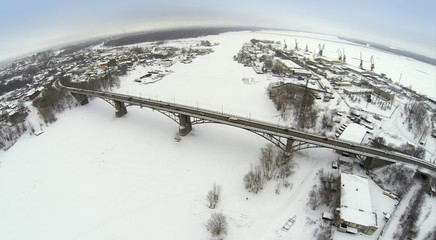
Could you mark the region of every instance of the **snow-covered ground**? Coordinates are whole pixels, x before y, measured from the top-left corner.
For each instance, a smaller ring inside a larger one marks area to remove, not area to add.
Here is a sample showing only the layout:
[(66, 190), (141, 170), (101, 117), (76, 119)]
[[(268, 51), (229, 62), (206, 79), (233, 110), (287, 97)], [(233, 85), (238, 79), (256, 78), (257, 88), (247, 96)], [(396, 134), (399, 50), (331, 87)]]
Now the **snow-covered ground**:
[[(304, 150), (296, 154), (297, 171), (289, 180), (293, 185), (292, 189), (283, 189), (279, 195), (274, 193), (275, 183), (269, 182), (257, 196), (244, 190), (242, 178), (258, 160), (259, 150), (267, 141), (245, 130), (214, 124), (195, 125), (193, 131), (179, 142), (174, 140), (179, 127), (164, 115), (145, 108), (128, 108), (129, 113), (121, 118), (115, 118), (114, 109), (104, 101), (95, 98), (88, 105), (61, 113), (57, 122), (43, 129), (44, 134), (37, 136), (24, 135), (8, 152), (0, 152), (0, 239), (207, 239), (209, 235), (204, 225), (213, 212), (222, 212), (228, 217), (229, 227), (227, 239), (311, 239), (321, 220), (322, 209), (313, 211), (306, 206), (308, 193), (316, 181), (317, 170), (332, 171), (330, 163), (339, 157), (331, 150), (325, 149)], [(169, 68), (173, 72), (154, 84), (143, 85), (133, 81), (139, 75), (134, 71), (122, 78), (121, 86), (118, 92), (170, 101), (249, 117), (270, 122), (283, 123), (273, 105), (264, 92), (268, 84), (281, 79), (267, 75), (257, 75), (253, 70), (233, 61), (233, 57), (244, 43), (253, 38), (279, 40), (286, 38), (293, 42), (289, 33), (254, 32), (237, 32), (199, 38), (219, 43), (211, 54), (197, 57), (191, 64), (177, 63)], [(378, 70), (377, 59), (384, 59), (380, 64), (380, 71), (384, 71), (382, 62), (393, 60), (392, 66), (401, 66), (403, 71), (413, 73), (415, 64), (419, 69), (422, 64), (402, 57), (346, 43), (347, 56), (360, 49), (370, 56), (373, 52)], [(395, 202), (383, 194), (383, 190), (370, 180), (374, 211), (378, 214), (380, 226), (384, 225), (382, 212), (392, 213)], [(302, 34), (298, 36), (300, 44), (307, 43), (312, 50), (321, 40), (326, 42), (326, 54), (336, 53), (337, 45), (344, 46), (334, 37)], [(222, 185), (222, 198), (214, 211), (207, 208), (206, 195), (214, 183)], [(288, 232), (280, 230), (286, 221), (296, 214), (296, 222)], [(350, 239), (350, 235), (334, 231), (334, 239)], [(377, 239), (380, 228), (373, 236), (359, 235), (353, 239)], [(253, 79), (252, 84), (245, 84), (244, 78)], [(435, 73), (423, 67), (423, 71), (430, 75)], [(402, 83), (407, 81), (407, 74), (403, 73)], [(329, 44), (336, 49), (329, 50)], [(426, 77), (421, 84), (426, 85)]]

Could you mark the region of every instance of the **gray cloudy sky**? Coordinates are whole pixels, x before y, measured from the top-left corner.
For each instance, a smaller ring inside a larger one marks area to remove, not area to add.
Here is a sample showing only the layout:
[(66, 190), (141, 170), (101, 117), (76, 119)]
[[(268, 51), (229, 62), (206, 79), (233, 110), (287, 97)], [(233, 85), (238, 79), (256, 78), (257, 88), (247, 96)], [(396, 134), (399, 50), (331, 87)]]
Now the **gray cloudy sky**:
[(196, 0), (178, 1), (148, 0), (126, 0), (122, 1), (108, 0), (104, 1), (86, 0), (65, 1), (43, 0), (34, 1), (25, 0), (5, 1), (0, 9), (0, 60), (20, 55), (57, 44), (80, 40), (101, 35), (169, 27), (198, 25), (242, 25), (272, 27), (320, 32), (380, 42), (390, 46), (404, 49), (435, 58), (436, 54), (436, 0), (427, 0), (407, 1), (403, 0), (391, 1), (383, 1), (369, 0), (365, 1), (333, 0), (329, 1), (319, 0), (299, 1), (287, 0), (253, 1), (239, 0), (225, 0), (214, 2)]

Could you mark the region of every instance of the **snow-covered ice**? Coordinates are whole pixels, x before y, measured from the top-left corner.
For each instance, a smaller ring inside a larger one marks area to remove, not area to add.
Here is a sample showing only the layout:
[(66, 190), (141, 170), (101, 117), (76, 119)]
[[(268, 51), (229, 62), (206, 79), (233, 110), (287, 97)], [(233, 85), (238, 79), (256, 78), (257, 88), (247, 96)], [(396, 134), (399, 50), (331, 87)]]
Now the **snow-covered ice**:
[[(306, 206), (308, 193), (316, 180), (316, 172), (320, 169), (331, 170), (331, 162), (337, 159), (337, 154), (328, 149), (304, 150), (296, 154), (297, 172), (289, 179), (293, 189), (282, 189), (280, 195), (274, 194), (274, 183), (269, 181), (258, 195), (248, 193), (243, 186), (242, 177), (258, 159), (259, 151), (268, 141), (244, 130), (216, 124), (195, 125), (193, 131), (179, 142), (174, 140), (179, 127), (165, 116), (146, 108), (130, 107), (127, 115), (115, 119), (113, 107), (101, 100), (95, 99), (85, 106), (64, 112), (58, 116), (58, 121), (48, 127), (43, 128), (44, 134), (37, 136), (24, 135), (8, 152), (0, 152), (0, 239), (171, 239), (207, 239), (209, 235), (204, 225), (213, 212), (222, 212), (227, 216), (229, 224), (228, 239), (312, 239), (314, 231), (320, 223), (323, 210), (312, 211)], [(281, 79), (267, 75), (258, 75), (253, 70), (233, 61), (233, 57), (244, 43), (254, 38), (293, 42), (296, 35), (300, 43), (308, 44), (311, 50), (323, 40), (326, 44), (326, 55), (336, 57), (336, 49), (345, 46), (351, 64), (356, 63), (352, 56), (357, 56), (362, 51), (376, 58), (376, 68), (394, 79), (402, 72), (402, 83), (407, 85), (419, 77), (421, 82), (412, 88), (427, 90), (434, 82), (434, 71), (423, 63), (349, 43), (330, 36), (304, 33), (236, 32), (198, 38), (220, 43), (211, 54), (198, 57), (190, 64), (177, 63), (168, 69), (173, 72), (154, 84), (140, 85), (132, 79), (145, 70), (139, 68), (128, 77), (122, 79), (121, 87), (116, 91), (240, 115), (275, 123), (283, 121), (264, 91), (270, 83)], [(393, 213), (394, 201), (383, 194), (383, 190), (370, 180), (370, 189), (374, 202), (373, 209), (377, 214), (379, 223), (384, 224), (382, 211)], [(223, 186), (222, 198), (216, 210), (210, 210), (206, 205), (206, 195), (215, 182)], [(296, 214), (296, 222), (287, 233), (280, 230), (286, 221)], [(349, 235), (334, 231), (334, 239), (349, 239)], [(379, 230), (372, 236), (353, 236), (357, 239), (376, 239)], [(252, 84), (245, 84), (243, 78), (253, 79)]]

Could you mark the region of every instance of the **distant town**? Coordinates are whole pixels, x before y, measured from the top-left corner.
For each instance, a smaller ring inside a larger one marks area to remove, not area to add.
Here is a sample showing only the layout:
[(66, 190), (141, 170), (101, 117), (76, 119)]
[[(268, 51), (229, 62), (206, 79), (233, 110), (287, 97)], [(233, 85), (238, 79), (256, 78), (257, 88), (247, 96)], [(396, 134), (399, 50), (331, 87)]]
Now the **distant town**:
[[(32, 133), (41, 133), (35, 130), (36, 126), (30, 126), (26, 119), (29, 112), (29, 104), (52, 85), (55, 80), (63, 79), (73, 83), (97, 83), (96, 89), (102, 87), (99, 83), (109, 79), (115, 81), (117, 77), (125, 75), (129, 70), (138, 65), (146, 66), (149, 70), (135, 81), (142, 84), (149, 84), (160, 80), (169, 73), (166, 69), (177, 62), (188, 64), (197, 56), (210, 53), (213, 45), (207, 41), (197, 41), (181, 47), (161, 46), (162, 42), (157, 41), (146, 48), (136, 47), (122, 47), (106, 48), (95, 46), (82, 48), (77, 46), (57, 51), (47, 50), (13, 62), (2, 68), (0, 72), (0, 120), (2, 135), (0, 142), (0, 147), (8, 149), (26, 129), (31, 129)], [(34, 103), (41, 113), (43, 106)], [(46, 124), (51, 121), (42, 118)]]

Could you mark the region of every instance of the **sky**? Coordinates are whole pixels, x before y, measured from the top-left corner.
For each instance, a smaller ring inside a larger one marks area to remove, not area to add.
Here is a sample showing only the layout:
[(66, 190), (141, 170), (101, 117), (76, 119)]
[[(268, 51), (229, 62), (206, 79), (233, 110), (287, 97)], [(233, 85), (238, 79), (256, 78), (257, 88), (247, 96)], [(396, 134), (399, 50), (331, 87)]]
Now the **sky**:
[(54, 46), (86, 39), (98, 36), (160, 28), (195, 26), (254, 26), (279, 28), (317, 32), (371, 41), (436, 58), (436, 1), (432, 0), (387, 0), (383, 1), (375, 0), (352, 1), (348, 0), (311, 0), (305, 1), (283, 0), (223, 0), (219, 1), (189, 0), (180, 1), (152, 0), (108, 0), (104, 1), (88, 0), (62, 1), (48, 0), (0, 0), (0, 61)]

